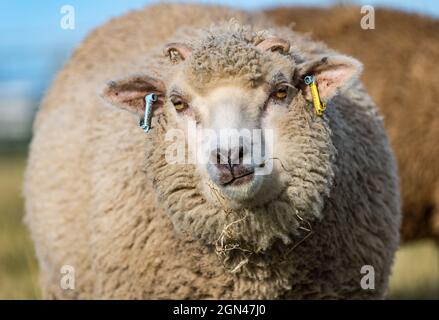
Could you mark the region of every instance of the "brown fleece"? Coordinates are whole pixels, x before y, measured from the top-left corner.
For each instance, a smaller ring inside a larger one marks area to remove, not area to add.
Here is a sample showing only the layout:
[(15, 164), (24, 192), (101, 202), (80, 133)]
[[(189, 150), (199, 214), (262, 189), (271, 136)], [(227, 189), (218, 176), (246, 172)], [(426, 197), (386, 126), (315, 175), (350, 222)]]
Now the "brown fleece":
[(427, 237), (431, 237), (439, 241), (439, 159), (439, 116), (437, 110), (439, 94), (439, 21), (428, 17), (381, 9), (375, 9), (375, 30), (362, 30), (359, 23), (362, 17), (359, 7), (342, 6), (329, 9), (311, 8), (279, 8), (266, 12), (268, 16), (281, 25), (289, 25), (294, 22), (294, 29), (303, 32), (311, 32), (312, 37), (321, 41), (342, 52), (359, 58), (366, 66), (363, 78), (366, 87), (384, 115), (384, 122), (389, 134), (391, 144), (396, 153), (401, 180), (401, 188), (403, 204), (402, 239), (406, 241)]
[[(153, 129), (148, 135), (138, 128), (136, 120), (128, 112), (106, 106), (99, 94), (109, 80), (122, 78), (132, 74), (144, 74), (161, 80), (166, 85), (175, 71), (182, 67), (194, 85), (206, 90), (219, 81), (237, 77), (251, 84), (267, 74), (274, 65), (294, 66), (334, 52), (306, 37), (283, 28), (273, 28), (258, 16), (222, 8), (199, 5), (159, 4), (115, 19), (94, 31), (75, 52), (46, 95), (36, 121), (25, 182), (26, 218), (36, 245), (45, 297), (52, 298), (191, 299), (256, 298), (381, 298), (385, 295), (392, 262), (399, 240), (399, 193), (396, 167), (381, 120), (373, 103), (355, 76), (330, 102), (324, 117), (316, 117), (302, 95), (297, 95), (277, 121), (277, 145), (281, 148), (279, 180), (283, 181), (283, 192), (264, 205), (249, 205), (231, 209), (224, 205), (204, 198), (199, 175), (193, 165), (172, 165), (165, 161), (164, 154), (167, 144), (163, 134), (175, 125), (169, 114), (170, 103), (165, 101), (163, 114), (154, 118)], [(191, 43), (193, 56), (176, 65), (161, 53), (165, 43), (177, 41)], [(291, 44), (290, 53), (262, 52), (255, 45), (272, 35), (287, 39)], [(75, 267), (76, 287), (73, 291), (59, 289), (60, 267), (67, 264)], [(375, 270), (375, 290), (365, 290), (360, 287), (362, 265), (372, 265)]]

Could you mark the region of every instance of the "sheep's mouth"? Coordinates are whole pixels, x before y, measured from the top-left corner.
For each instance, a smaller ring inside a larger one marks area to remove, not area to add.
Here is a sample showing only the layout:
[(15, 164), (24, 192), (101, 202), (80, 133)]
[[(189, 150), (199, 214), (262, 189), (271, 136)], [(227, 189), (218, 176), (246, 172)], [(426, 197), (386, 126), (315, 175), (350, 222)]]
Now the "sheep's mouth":
[(258, 175), (255, 166), (247, 165), (210, 165), (208, 168), (211, 181), (220, 188), (226, 197), (237, 202), (248, 201), (254, 198), (260, 187), (262, 186), (263, 180), (262, 176)]
[(254, 177), (255, 173), (255, 169), (253, 166), (240, 164), (233, 164), (230, 163), (226, 164), (216, 164), (211, 167), (212, 171), (211, 170), (212, 177), (217, 184), (221, 187), (242, 186), (252, 181)]
[(242, 185), (248, 183), (252, 181), (254, 177), (254, 169), (251, 169), (251, 170), (238, 176), (232, 176), (232, 178), (228, 181), (220, 184), (224, 187), (231, 186), (237, 186)]

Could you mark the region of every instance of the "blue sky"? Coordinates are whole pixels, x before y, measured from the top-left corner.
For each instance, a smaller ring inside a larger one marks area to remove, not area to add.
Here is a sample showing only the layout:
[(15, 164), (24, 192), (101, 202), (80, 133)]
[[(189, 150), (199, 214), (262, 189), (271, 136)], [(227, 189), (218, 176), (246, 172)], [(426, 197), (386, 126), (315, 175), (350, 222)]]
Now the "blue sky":
[[(111, 17), (119, 15), (131, 9), (142, 8), (144, 5), (159, 1), (141, 0), (67, 0), (35, 1), (16, 0), (14, 1), (0, 1), (0, 96), (14, 91), (9, 89), (13, 86), (6, 87), (4, 82), (13, 81), (28, 82), (26, 87), (36, 91), (42, 91), (54, 73), (68, 56), (72, 48), (93, 28), (103, 23)], [(306, 6), (328, 6), (341, 1), (323, 0), (249, 0), (245, 1), (233, 0), (221, 0), (217, 1), (199, 0), (198, 2), (223, 4), (250, 10), (286, 5), (291, 6), (297, 5)], [(351, 0), (350, 3), (389, 7), (412, 12), (416, 12), (439, 17), (439, 0), (415, 0), (411, 1), (395, 0)], [(66, 4), (74, 5), (75, 10), (76, 26), (75, 30), (64, 30), (60, 28), (60, 8)]]
[[(92, 0), (67, 0), (35, 1), (17, 0), (13, 1), (0, 1), (0, 46), (15, 45), (27, 45), (44, 46), (56, 43), (61, 45), (75, 43), (82, 39), (90, 29), (104, 22), (110, 17), (118, 15), (130, 9), (140, 8), (147, 4), (159, 1), (143, 0)], [(439, 18), (439, 0), (353, 0), (352, 3), (391, 7), (403, 10), (433, 15)], [(282, 5), (328, 6), (341, 1), (325, 0), (249, 0), (245, 1), (231, 0), (220, 0), (214, 1), (200, 0), (196, 2), (219, 3), (246, 9), (257, 9)], [(60, 8), (66, 4), (74, 5), (76, 12), (76, 29), (67, 31), (59, 27), (60, 15)]]

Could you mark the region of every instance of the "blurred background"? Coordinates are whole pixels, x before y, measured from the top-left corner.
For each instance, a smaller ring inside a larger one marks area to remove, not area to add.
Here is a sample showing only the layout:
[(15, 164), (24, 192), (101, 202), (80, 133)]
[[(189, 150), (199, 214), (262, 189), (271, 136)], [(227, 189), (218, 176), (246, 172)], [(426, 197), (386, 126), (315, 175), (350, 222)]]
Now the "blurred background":
[[(23, 205), (21, 189), (28, 144), (31, 138), (31, 125), (41, 99), (56, 73), (71, 54), (73, 49), (92, 29), (113, 17), (158, 1), (136, 0), (90, 1), (82, 0), (24, 1), (0, 1), (0, 299), (32, 299), (41, 297), (38, 287), (38, 273), (32, 244), (27, 231), (22, 223)], [(366, 74), (376, 66), (361, 55), (366, 51), (375, 49), (366, 46), (362, 48), (352, 48), (352, 41), (335, 41), (334, 32), (352, 35), (353, 39), (359, 39), (355, 33), (360, 31), (360, 6), (371, 5), (377, 9), (377, 15), (397, 11), (396, 19), (389, 15), (387, 26), (395, 32), (404, 25), (400, 32), (405, 36), (404, 28), (411, 28), (413, 39), (417, 39), (416, 33), (432, 32), (427, 41), (435, 41), (439, 46), (439, 1), (433, 0), (403, 1), (390, 0), (346, 1), (316, 0), (250, 0), (244, 1), (228, 0), (206, 1), (199, 0), (198, 2), (227, 5), (248, 10), (264, 10), (279, 23), (287, 25), (296, 20), (298, 31), (306, 31), (338, 50), (355, 56), (364, 62)], [(401, 299), (439, 299), (439, 246), (431, 240), (422, 239), (404, 243), (398, 253), (390, 288), (390, 298)], [(62, 17), (61, 8), (65, 5), (72, 5), (75, 10), (75, 29), (62, 29), (59, 23)], [(316, 18), (326, 20), (328, 26), (343, 25), (331, 31), (320, 23), (319, 28), (313, 26)], [(403, 69), (402, 60), (393, 67)], [(356, 18), (355, 24), (348, 22), (348, 17)], [(417, 29), (413, 21), (426, 30)], [(416, 45), (416, 41), (411, 41), (412, 48)], [(384, 35), (378, 31), (376, 38)], [(378, 99), (371, 90), (372, 98)], [(398, 57), (397, 52), (390, 60)], [(388, 46), (392, 46), (391, 38)]]

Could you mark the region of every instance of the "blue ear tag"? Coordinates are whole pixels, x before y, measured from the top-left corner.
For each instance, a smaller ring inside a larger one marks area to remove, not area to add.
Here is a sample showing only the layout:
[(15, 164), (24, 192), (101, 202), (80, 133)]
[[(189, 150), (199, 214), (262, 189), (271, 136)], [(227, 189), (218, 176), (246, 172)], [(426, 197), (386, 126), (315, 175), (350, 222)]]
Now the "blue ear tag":
[(157, 101), (157, 96), (154, 92), (145, 96), (145, 109), (144, 118), (140, 120), (139, 126), (143, 129), (145, 133), (148, 133), (151, 128), (151, 121), (153, 112), (152, 108), (155, 101)]

